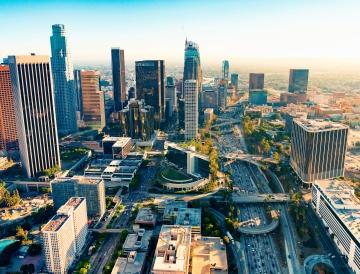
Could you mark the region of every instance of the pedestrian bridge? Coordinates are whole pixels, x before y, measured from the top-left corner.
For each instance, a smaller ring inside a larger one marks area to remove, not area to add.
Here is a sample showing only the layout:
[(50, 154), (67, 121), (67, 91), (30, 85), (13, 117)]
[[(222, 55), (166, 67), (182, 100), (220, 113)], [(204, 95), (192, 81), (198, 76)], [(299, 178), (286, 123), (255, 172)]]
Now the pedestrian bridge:
[(279, 220), (277, 219), (273, 219), (271, 223), (266, 225), (254, 226), (255, 227), (244, 226), (240, 225), (240, 226), (238, 229), (239, 232), (244, 234), (257, 235), (269, 233), (275, 230), (279, 224)]
[(105, 233), (120, 233), (125, 230), (127, 229), (123, 229), (109, 228), (100, 228), (98, 229), (89, 229), (90, 232)]
[(232, 196), (232, 201), (236, 203), (244, 204), (249, 203), (249, 204), (254, 203), (285, 203), (289, 201), (290, 201), (290, 196), (287, 194), (256, 194), (240, 193), (242, 194), (237, 193), (233, 193)]

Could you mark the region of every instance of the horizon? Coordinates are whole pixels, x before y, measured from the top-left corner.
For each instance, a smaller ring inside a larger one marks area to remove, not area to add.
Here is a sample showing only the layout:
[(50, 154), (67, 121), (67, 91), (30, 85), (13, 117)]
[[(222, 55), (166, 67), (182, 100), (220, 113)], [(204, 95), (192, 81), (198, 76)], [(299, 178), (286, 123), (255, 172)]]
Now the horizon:
[[(110, 51), (112, 47), (119, 47), (125, 50), (126, 63), (132, 63), (136, 60), (155, 59), (164, 59), (169, 66), (181, 66), (184, 58), (184, 45), (186, 37), (199, 45), (202, 67), (220, 67), (222, 59), (230, 60), (230, 69), (242, 71), (252, 69), (262, 71), (283, 70), (299, 67), (305, 67), (315, 71), (356, 72), (360, 67), (360, 36), (353, 35), (356, 31), (356, 10), (360, 5), (357, 1), (348, 0), (345, 5), (332, 1), (319, 0), (315, 3), (308, 0), (290, 4), (283, 0), (275, 0), (271, 3), (261, 0), (251, 2), (226, 0), (221, 3), (200, 1), (193, 3), (186, 1), (171, 3), (159, 0), (155, 1), (140, 0), (136, 1), (122, 1), (114, 3), (110, 1), (80, 1), (76, 3), (69, 1), (27, 1), (25, 5), (22, 1), (5, 1), (0, 4), (0, 15), (3, 19), (0, 37), (8, 37), (0, 45), (0, 57), (33, 53), (50, 55), (50, 47), (51, 25), (56, 24), (64, 24), (70, 47), (72, 60), (75, 65), (110, 64)], [(228, 12), (225, 8), (231, 8), (234, 13)]]

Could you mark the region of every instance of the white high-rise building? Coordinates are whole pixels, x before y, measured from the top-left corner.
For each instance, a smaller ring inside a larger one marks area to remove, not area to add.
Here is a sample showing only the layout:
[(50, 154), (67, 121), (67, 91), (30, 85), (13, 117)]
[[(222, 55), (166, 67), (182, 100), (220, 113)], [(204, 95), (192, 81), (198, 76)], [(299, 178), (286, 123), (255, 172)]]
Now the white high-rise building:
[(87, 223), (86, 202), (84, 197), (72, 197), (58, 210), (56, 215), (42, 228), (41, 233), (42, 243), (47, 270), (49, 273), (63, 274), (67, 273), (68, 268), (73, 262), (77, 254), (79, 254), (85, 243), (88, 228), (87, 227)]
[(62, 206), (58, 209), (57, 214), (72, 215), (73, 219), (73, 224), (75, 236), (76, 250), (77, 254), (79, 255), (85, 243), (88, 230), (88, 226), (87, 224), (88, 220), (87, 213), (86, 199), (83, 197), (72, 197)]
[(60, 167), (60, 158), (57, 131), (57, 127), (54, 100), (54, 95), (50, 65), (48, 56), (38, 56), (33, 54), (26, 56), (9, 56), (8, 60), (10, 68), (11, 79), (14, 95), (14, 104), (16, 120), (16, 125), (21, 159), (23, 168), (29, 178), (37, 176), (42, 171), (56, 166)]
[(196, 138), (198, 131), (198, 115), (199, 117), (198, 110), (198, 84), (196, 80), (186, 80), (184, 84), (184, 88), (185, 110), (185, 138), (186, 140), (190, 140)]

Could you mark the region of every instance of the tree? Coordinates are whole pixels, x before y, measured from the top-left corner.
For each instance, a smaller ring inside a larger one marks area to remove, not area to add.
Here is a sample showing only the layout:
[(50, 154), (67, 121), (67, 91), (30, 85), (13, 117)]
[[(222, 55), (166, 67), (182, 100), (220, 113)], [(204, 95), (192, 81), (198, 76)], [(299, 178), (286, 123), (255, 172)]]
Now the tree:
[(226, 244), (229, 244), (230, 242), (230, 240), (228, 236), (224, 236), (223, 239)]
[(270, 145), (269, 141), (265, 138), (262, 139), (260, 144), (262, 149), (265, 154), (268, 154), (269, 153), (271, 148)]
[(278, 152), (274, 152), (273, 157), (273, 159), (277, 162), (279, 162), (281, 158), (280, 154)]
[(60, 167), (58, 165), (54, 165), (56, 166), (49, 168), (42, 171), (41, 174), (44, 176), (48, 176), (50, 178), (54, 177), (54, 176), (57, 172), (61, 171)]
[(16, 238), (22, 242), (25, 241), (29, 240), (28, 239), (28, 231), (23, 229), (21, 226), (17, 226), (16, 231)]

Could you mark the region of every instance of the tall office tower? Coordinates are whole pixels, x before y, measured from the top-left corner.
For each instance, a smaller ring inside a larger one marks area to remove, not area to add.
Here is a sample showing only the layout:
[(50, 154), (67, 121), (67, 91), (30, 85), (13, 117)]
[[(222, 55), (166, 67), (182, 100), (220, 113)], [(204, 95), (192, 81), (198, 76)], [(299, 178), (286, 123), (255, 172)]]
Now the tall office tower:
[(66, 202), (69, 198), (77, 196), (86, 198), (87, 212), (89, 216), (93, 217), (97, 216), (101, 217), (105, 212), (106, 207), (105, 200), (105, 185), (103, 179), (92, 178), (81, 176), (75, 176), (71, 178), (58, 178), (51, 181), (51, 185), (52, 193), (54, 204), (55, 209), (57, 209)]
[(165, 69), (163, 60), (147, 60), (143, 61), (135, 61), (136, 77), (136, 99), (140, 100), (144, 100), (145, 105), (152, 106), (154, 109), (155, 125), (155, 129), (160, 128), (160, 122), (164, 119), (165, 101), (165, 90), (164, 75)]
[(222, 60), (222, 78), (225, 79), (229, 79), (229, 62), (228, 60), (224, 60), (223, 62)]
[(150, 140), (154, 132), (154, 111), (152, 106), (145, 106), (143, 102), (138, 100), (133, 99), (128, 102), (127, 107), (120, 111), (120, 124), (123, 134), (134, 139), (140, 139), (144, 141)]
[(225, 82), (223, 81), (219, 84), (218, 91), (218, 102), (219, 106), (218, 107), (223, 110), (225, 110), (227, 106), (227, 86)]
[(106, 125), (105, 110), (105, 104), (104, 93), (100, 89), (100, 72), (96, 71), (89, 70), (89, 71), (82, 70), (80, 74), (81, 76), (82, 99), (83, 99), (82, 103), (83, 111), (83, 121), (88, 125), (92, 125), (99, 126), (101, 130)]
[(234, 90), (238, 91), (238, 74), (236, 73), (232, 73), (231, 76), (231, 85), (236, 89)]
[(317, 180), (328, 179), (338, 177), (344, 175), (344, 169), (345, 157), (347, 146), (348, 127), (344, 125), (325, 121), (301, 119), (294, 119), (293, 123), (291, 139), (291, 151), (290, 164), (294, 170), (302, 180), (304, 183), (311, 183)]
[(185, 100), (181, 98), (179, 98), (178, 101), (178, 125), (179, 129), (185, 129)]
[(15, 114), (14, 107), (13, 94), (10, 75), (10, 69), (8, 65), (0, 65), (0, 150), (5, 149), (9, 150), (17, 148), (17, 135)]
[(72, 215), (75, 240), (76, 250), (77, 255), (80, 255), (85, 243), (88, 230), (88, 224), (87, 226), (88, 220), (87, 214), (86, 199), (83, 197), (71, 197), (67, 202), (58, 209), (57, 214), (62, 215)]
[(9, 56), (8, 60), (9, 64), (14, 95), (14, 104), (17, 130), (20, 153), (23, 168), (29, 178), (33, 177), (43, 170), (57, 166), (60, 167), (60, 159), (54, 101), (54, 96), (51, 77), (51, 70), (48, 56), (43, 56), (31, 55), (29, 56)]
[[(201, 68), (200, 57), (199, 48), (197, 44), (191, 41), (186, 40), (185, 43), (185, 52), (184, 63), (183, 82), (183, 86), (186, 80), (197, 80), (199, 92), (202, 88), (202, 72)], [(184, 89), (183, 91), (183, 98), (184, 96)]]
[(77, 130), (76, 107), (76, 97), (74, 83), (73, 67), (71, 61), (70, 52), (67, 43), (67, 39), (65, 35), (65, 30), (64, 25), (60, 24), (52, 25), (52, 36), (50, 37), (51, 45), (51, 65), (54, 84), (55, 104), (58, 132), (60, 135), (64, 135), (78, 131)]
[(175, 88), (175, 82), (173, 77), (167, 77), (166, 80), (166, 94), (165, 98), (169, 98), (173, 109), (176, 109), (177, 107), (176, 91)]
[(289, 85), (288, 90), (291, 93), (307, 93), (308, 82), (308, 78), (309, 70), (307, 69), (290, 69), (289, 81)]
[(81, 70), (75, 69), (74, 72), (74, 82), (76, 98), (76, 111), (78, 111), (80, 118), (79, 120), (81, 120), (83, 115), (82, 104), (82, 98), (81, 79)]
[(115, 111), (119, 111), (124, 107), (126, 100), (126, 86), (125, 71), (124, 50), (123, 50), (119, 48), (113, 48), (111, 49), (112, 71), (113, 89), (114, 109)]
[(264, 73), (250, 73), (249, 78), (249, 90), (256, 89), (264, 89)]
[(260, 90), (254, 89), (250, 90), (249, 91), (249, 103), (252, 105), (266, 105), (267, 103), (267, 91), (263, 89), (258, 89)]
[(41, 237), (47, 271), (50, 273), (57, 273), (65, 274), (75, 259), (75, 255), (79, 254), (85, 243), (87, 231), (87, 222), (86, 207), (84, 198), (78, 197), (73, 197), (68, 200), (64, 206), (59, 209), (57, 213), (41, 230)]
[(185, 139), (190, 140), (196, 138), (198, 131), (198, 114), (199, 116), (198, 107), (198, 87), (197, 80), (186, 80), (184, 84), (184, 88), (185, 110)]

